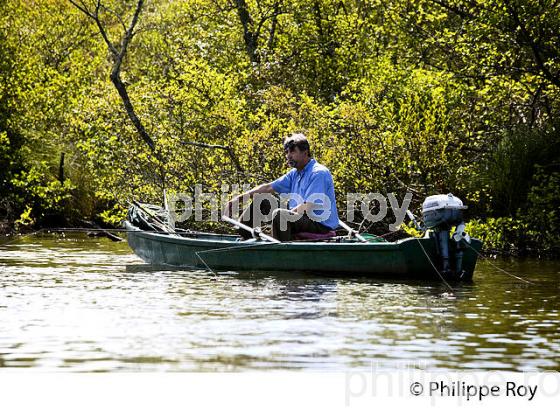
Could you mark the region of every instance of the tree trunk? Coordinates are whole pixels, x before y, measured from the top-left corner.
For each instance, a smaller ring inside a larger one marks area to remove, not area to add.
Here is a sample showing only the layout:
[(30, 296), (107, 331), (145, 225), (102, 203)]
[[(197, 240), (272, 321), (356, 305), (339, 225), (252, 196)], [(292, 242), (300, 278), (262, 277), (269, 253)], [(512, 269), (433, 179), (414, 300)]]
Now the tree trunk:
[(235, 0), (239, 18), (241, 23), (243, 27), (244, 35), (244, 39), (246, 50), (251, 62), (257, 64), (260, 62), (260, 58), (258, 54), (258, 34), (253, 32), (253, 21), (248, 11), (247, 4), (245, 0)]

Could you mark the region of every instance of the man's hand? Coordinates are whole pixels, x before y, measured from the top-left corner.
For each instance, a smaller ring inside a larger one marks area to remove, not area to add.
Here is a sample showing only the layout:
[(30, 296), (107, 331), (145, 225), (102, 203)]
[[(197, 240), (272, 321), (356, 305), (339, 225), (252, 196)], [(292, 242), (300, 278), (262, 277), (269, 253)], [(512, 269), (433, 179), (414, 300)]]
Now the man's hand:
[(252, 199), (253, 195), (257, 193), (273, 193), (274, 191), (271, 183), (266, 183), (268, 184), (263, 184), (249, 191), (243, 193), (235, 197), (228, 202), (224, 207), (222, 211), (222, 215), (226, 216), (231, 218), (232, 216), (233, 208), (238, 210), (238, 206), (241, 200), (246, 201), (248, 199)]

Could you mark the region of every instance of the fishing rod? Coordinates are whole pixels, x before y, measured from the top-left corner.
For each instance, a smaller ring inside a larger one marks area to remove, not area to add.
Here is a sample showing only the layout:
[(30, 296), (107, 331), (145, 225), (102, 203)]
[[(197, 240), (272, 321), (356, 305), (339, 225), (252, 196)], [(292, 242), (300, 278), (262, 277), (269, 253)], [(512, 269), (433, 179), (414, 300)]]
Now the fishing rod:
[(476, 252), (478, 256), (485, 260), (492, 266), (498, 270), (518, 280), (528, 284), (533, 285), (534, 283), (530, 281), (515, 275), (503, 269), (491, 262), (490, 258), (488, 258), (482, 254), (477, 250), (469, 244), (467, 242), (467, 245)]
[(8, 245), (16, 241), (32, 236), (37, 235), (45, 230), (42, 228), (35, 231), (25, 234), (21, 235), (21, 234), (17, 236), (7, 240), (6, 242), (0, 243), (0, 246), (3, 246)]
[(44, 228), (40, 231), (51, 232), (64, 232), (87, 233), (94, 232), (121, 233), (150, 233), (162, 235), (176, 235), (183, 236), (194, 235), (227, 236), (237, 236), (235, 235), (228, 234), (210, 233), (198, 231), (176, 231), (172, 232), (160, 231), (151, 231), (135, 229), (119, 228), (83, 228), (80, 227), (76, 228)]
[(122, 232), (133, 232), (135, 231), (124, 228), (89, 228), (85, 227), (67, 228), (58, 228), (43, 228), (47, 232), (75, 232), (79, 233), (98, 232), (113, 232), (117, 233)]

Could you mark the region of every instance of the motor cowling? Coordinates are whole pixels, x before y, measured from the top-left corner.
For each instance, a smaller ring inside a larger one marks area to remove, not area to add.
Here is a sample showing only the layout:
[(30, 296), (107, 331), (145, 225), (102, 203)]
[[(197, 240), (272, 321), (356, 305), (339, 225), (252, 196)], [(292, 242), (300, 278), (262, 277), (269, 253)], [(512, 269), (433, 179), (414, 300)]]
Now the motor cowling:
[(425, 199), (422, 206), (422, 212), (425, 229), (443, 228), (447, 230), (454, 226), (459, 225), (463, 220), (463, 210), (467, 208), (460, 199), (449, 193), (450, 194), (434, 195), (430, 196)]
[[(463, 221), (463, 211), (467, 208), (460, 199), (450, 193), (446, 195), (444, 194), (430, 196), (425, 199), (422, 206), (422, 212), (424, 229), (432, 229), (434, 237), (441, 260), (441, 267), (444, 274), (460, 279), (463, 275), (462, 264), (463, 250), (470, 241), (470, 237), (465, 231), (465, 225)], [(450, 232), (453, 227), (456, 227), (452, 238), (456, 246), (449, 246)], [(452, 269), (450, 263), (450, 251), (454, 253), (455, 264)]]

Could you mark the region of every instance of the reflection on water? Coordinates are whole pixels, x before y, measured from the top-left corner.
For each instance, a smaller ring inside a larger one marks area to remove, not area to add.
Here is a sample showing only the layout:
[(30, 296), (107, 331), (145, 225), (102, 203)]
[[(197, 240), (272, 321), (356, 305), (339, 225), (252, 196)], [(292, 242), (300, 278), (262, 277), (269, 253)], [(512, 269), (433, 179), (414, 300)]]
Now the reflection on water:
[(498, 271), (488, 261), (479, 263), (473, 284), (457, 286), (453, 295), (440, 282), (398, 282), (361, 278), (324, 278), (299, 274), (247, 273), (224, 272), (216, 276), (202, 271), (188, 271), (148, 266), (132, 254), (126, 244), (77, 236), (66, 238), (43, 236), (19, 240), (0, 249), (0, 367), (49, 370), (100, 371), (174, 370), (221, 371), (255, 369), (368, 370), (372, 367), (396, 369), (411, 365), (428, 369), (504, 370), (525, 371), (560, 370), (559, 292), (560, 266), (559, 262), (517, 261), (498, 261), (492, 262), (514, 274), (531, 280), (533, 285), (524, 284)]

